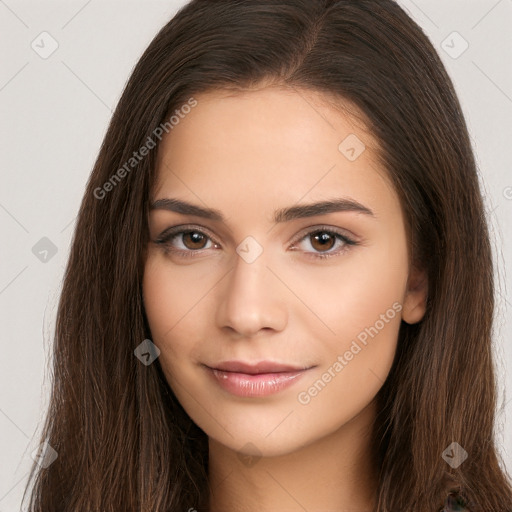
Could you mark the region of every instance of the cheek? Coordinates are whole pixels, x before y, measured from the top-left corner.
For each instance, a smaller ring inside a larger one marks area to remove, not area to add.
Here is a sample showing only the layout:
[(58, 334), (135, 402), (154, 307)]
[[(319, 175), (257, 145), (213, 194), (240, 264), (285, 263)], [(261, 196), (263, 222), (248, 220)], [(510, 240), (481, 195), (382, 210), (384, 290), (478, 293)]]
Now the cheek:
[(211, 287), (212, 274), (202, 268), (198, 273), (197, 266), (192, 265), (176, 266), (159, 251), (156, 250), (149, 256), (145, 266), (143, 280), (143, 292), (145, 309), (153, 336), (161, 341), (172, 335), (178, 326), (192, 317), (198, 318), (202, 299)]
[(182, 328), (182, 324), (187, 322), (187, 314), (192, 314), (191, 307), (197, 299), (193, 291), (194, 287), (186, 286), (179, 282), (182, 278), (179, 273), (173, 272), (169, 264), (160, 255), (149, 256), (145, 267), (143, 279), (143, 288), (144, 306), (150, 329), (153, 343), (162, 351), (159, 358), (164, 370), (169, 369), (172, 361), (183, 356), (184, 346), (180, 346), (181, 337), (176, 337), (176, 333)]
[[(372, 402), (388, 376), (395, 356), (399, 329), (401, 322), (401, 304), (398, 299), (400, 287), (386, 279), (379, 281), (370, 281), (367, 274), (364, 284), (351, 279), (347, 284), (347, 293), (341, 301), (338, 299), (338, 307), (329, 306), (329, 311), (324, 310), (323, 314), (336, 334), (327, 334), (319, 338), (319, 349), (321, 364), (312, 378), (304, 381), (297, 392), (296, 399), (301, 410), (300, 417), (319, 418), (310, 425), (320, 433), (327, 433), (339, 426), (348, 422)], [(355, 288), (350, 291), (350, 284)]]
[(189, 368), (189, 363), (198, 359), (197, 351), (200, 347), (201, 334), (207, 327), (208, 315), (205, 309), (210, 302), (208, 295), (212, 289), (215, 281), (215, 275), (207, 269), (199, 269), (194, 265), (176, 267), (156, 251), (147, 260), (144, 271), (143, 284), (144, 307), (151, 332), (152, 341), (160, 350), (159, 362), (171, 386), (178, 379), (182, 380), (184, 371)]
[(361, 331), (379, 321), (382, 315), (388, 314), (386, 320), (390, 319), (395, 327), (399, 326), (401, 316), (400, 311), (404, 296), (408, 273), (407, 249), (403, 233), (401, 237), (388, 235), (374, 238), (372, 245), (356, 247), (330, 263), (310, 267), (299, 271), (283, 265), (279, 270), (285, 282), (293, 283), (293, 291), (307, 307), (307, 309), (291, 297), (290, 302), (294, 305), (295, 321), (301, 324), (307, 322), (307, 329), (312, 332), (317, 332), (325, 341), (327, 349), (342, 349), (345, 341), (357, 336)]
[[(302, 326), (310, 332), (322, 332), (317, 338), (317, 346), (322, 366), (311, 382), (305, 382), (301, 389), (304, 395), (297, 397), (300, 404), (307, 405), (311, 413), (318, 408), (318, 413), (332, 410), (332, 415), (354, 413), (373, 398), (384, 382), (393, 362), (401, 319), (402, 304), (407, 275), (407, 254), (405, 240), (392, 244), (385, 239), (371, 247), (354, 253), (338, 266), (332, 266), (324, 276), (318, 274), (314, 288), (307, 275), (300, 278), (304, 287), (302, 294), (309, 288), (308, 305), (317, 313), (318, 319), (308, 315), (308, 326)], [(319, 323), (318, 318), (322, 318), (323, 326)]]
[[(354, 328), (351, 333), (354, 337), (356, 332), (376, 323), (387, 311), (393, 320), (397, 307), (392, 308), (394, 304), (402, 305), (408, 272), (406, 255), (399, 251), (369, 251), (353, 262), (352, 268), (342, 276), (338, 276), (337, 285), (343, 306), (341, 313), (338, 317), (345, 325), (350, 325)], [(335, 312), (331, 306), (328, 311), (334, 316)]]
[(163, 270), (162, 266), (148, 258), (145, 268), (143, 279), (143, 289), (144, 307), (151, 331), (152, 335), (156, 340), (161, 339), (168, 330), (172, 328), (177, 310), (177, 302), (176, 298), (172, 292), (173, 288), (169, 286), (169, 278)]

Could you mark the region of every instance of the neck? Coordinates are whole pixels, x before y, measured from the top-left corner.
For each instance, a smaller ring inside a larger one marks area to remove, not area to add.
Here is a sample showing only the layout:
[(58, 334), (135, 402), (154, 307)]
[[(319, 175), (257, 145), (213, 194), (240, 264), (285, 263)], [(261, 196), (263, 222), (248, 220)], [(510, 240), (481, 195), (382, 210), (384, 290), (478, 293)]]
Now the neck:
[(209, 444), (209, 471), (210, 493), (209, 512), (299, 512), (325, 512), (329, 511), (346, 512), (371, 512), (374, 506), (377, 484), (375, 460), (371, 448), (372, 427), (375, 416), (375, 403), (373, 402), (357, 416), (334, 432), (329, 434), (290, 453), (277, 456), (248, 459), (235, 451), (210, 439)]

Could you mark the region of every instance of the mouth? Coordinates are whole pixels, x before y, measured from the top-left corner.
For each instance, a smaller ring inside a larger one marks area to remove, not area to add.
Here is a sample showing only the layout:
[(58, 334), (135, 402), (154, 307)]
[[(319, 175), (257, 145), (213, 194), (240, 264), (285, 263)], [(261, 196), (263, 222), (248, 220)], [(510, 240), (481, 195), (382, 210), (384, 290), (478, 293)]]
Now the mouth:
[(311, 367), (285, 365), (268, 361), (263, 361), (253, 364), (237, 361), (226, 361), (213, 366), (203, 365), (206, 369), (214, 381), (224, 390), (234, 395), (244, 397), (262, 397), (272, 395), (281, 391), (297, 382)]

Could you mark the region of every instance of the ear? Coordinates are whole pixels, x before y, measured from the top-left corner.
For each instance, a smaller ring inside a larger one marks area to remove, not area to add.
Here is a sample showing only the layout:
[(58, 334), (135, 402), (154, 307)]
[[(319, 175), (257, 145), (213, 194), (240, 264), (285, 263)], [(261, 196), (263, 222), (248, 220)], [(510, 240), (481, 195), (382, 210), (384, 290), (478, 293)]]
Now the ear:
[(406, 293), (403, 301), (402, 318), (407, 324), (414, 324), (422, 320), (425, 314), (428, 292), (428, 279), (425, 271), (412, 267), (408, 280)]

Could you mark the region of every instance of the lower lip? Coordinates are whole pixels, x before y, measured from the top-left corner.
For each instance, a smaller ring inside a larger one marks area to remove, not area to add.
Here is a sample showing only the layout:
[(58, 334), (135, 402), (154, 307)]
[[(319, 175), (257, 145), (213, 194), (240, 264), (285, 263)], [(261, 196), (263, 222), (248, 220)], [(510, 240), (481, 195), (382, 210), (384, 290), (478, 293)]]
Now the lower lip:
[(217, 370), (207, 367), (208, 371), (222, 388), (234, 395), (245, 397), (262, 397), (271, 395), (283, 390), (293, 385), (308, 370), (260, 374), (249, 374)]

